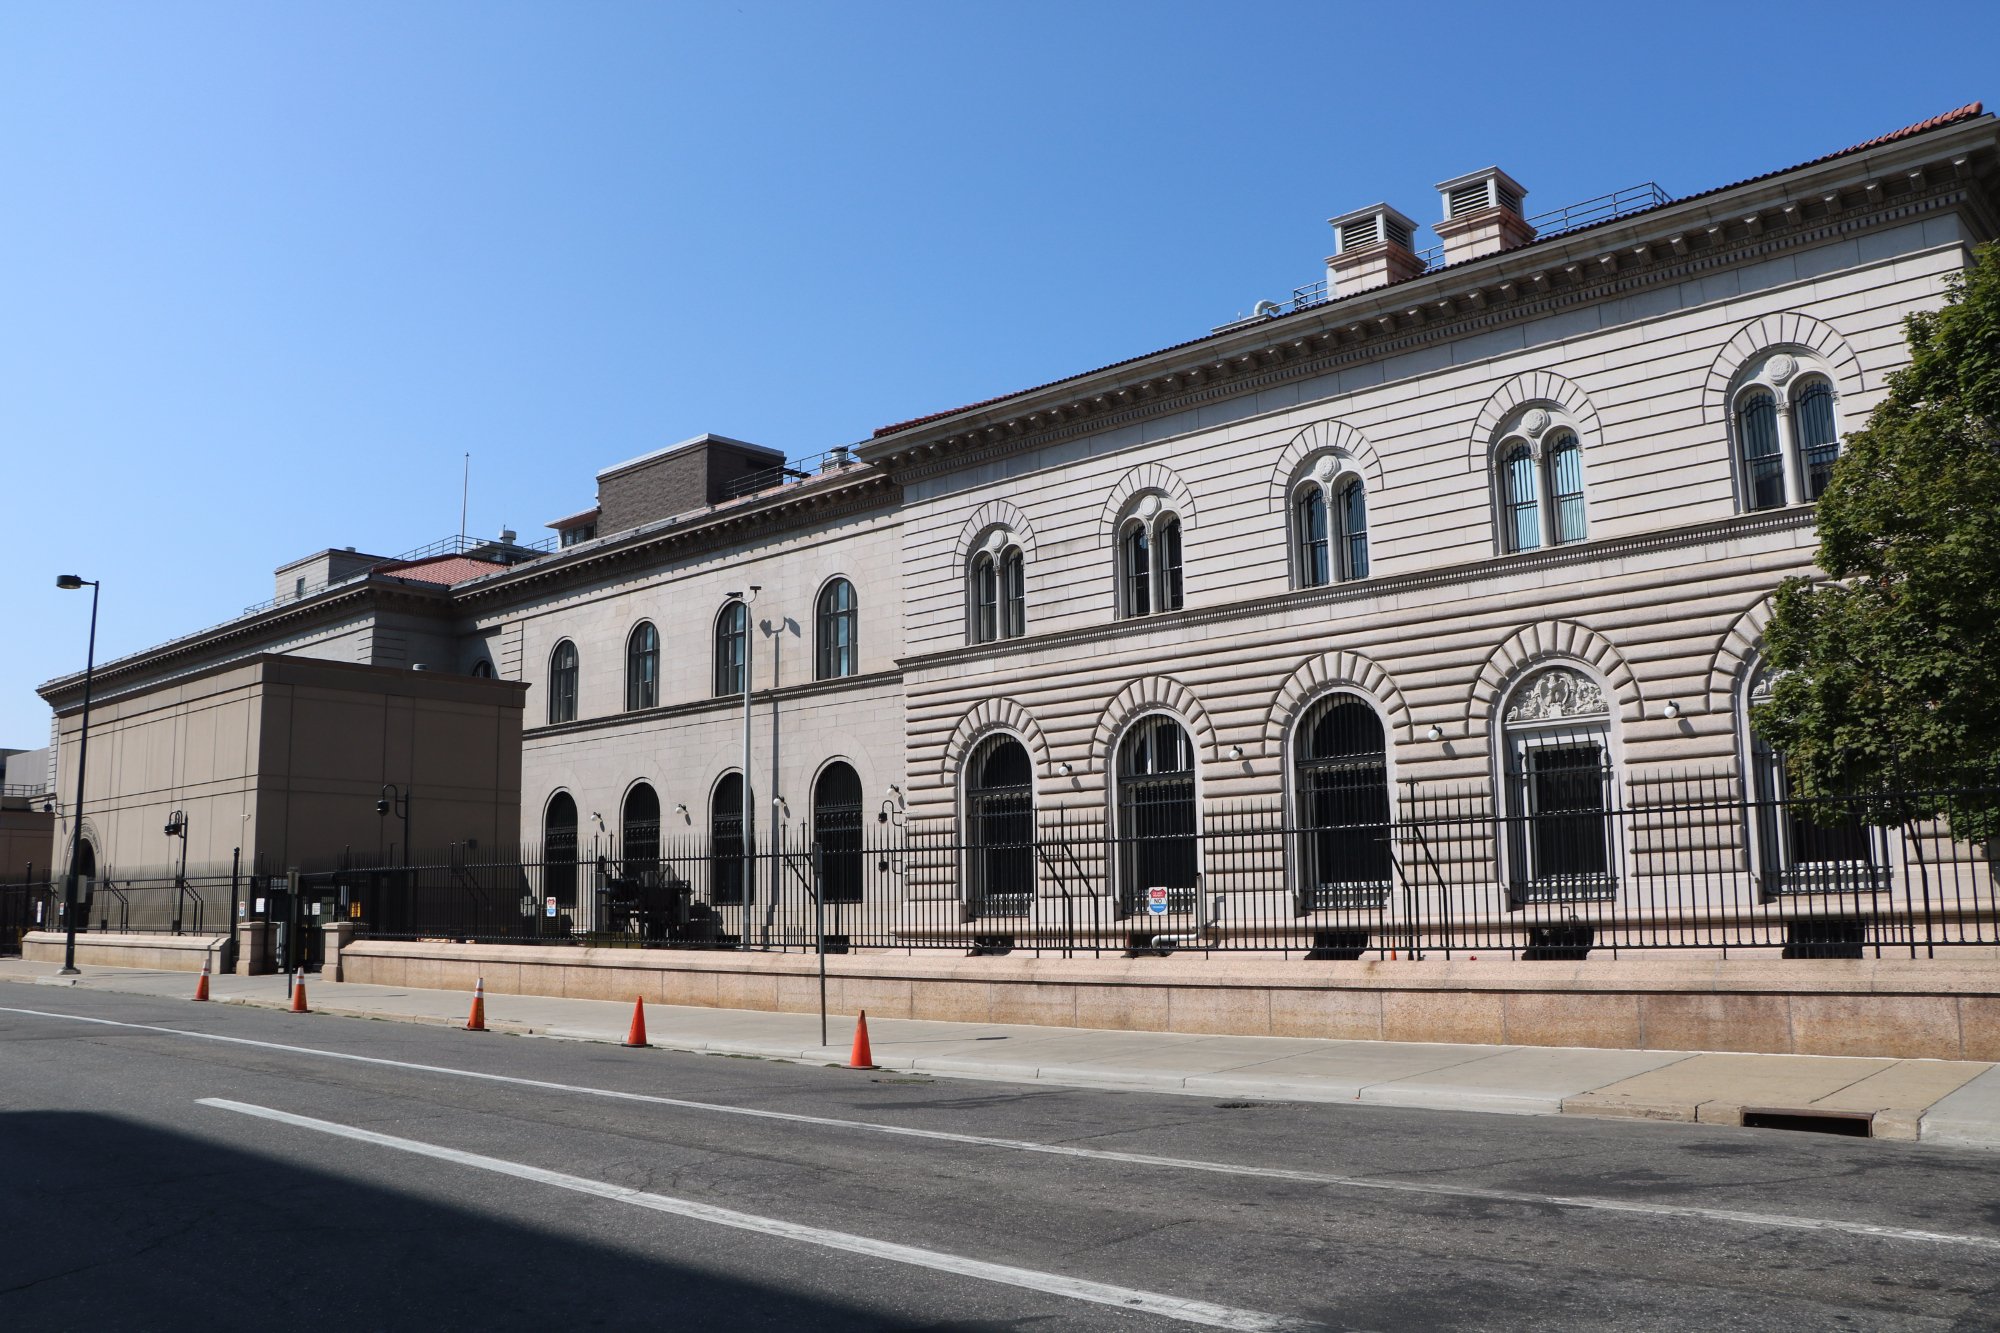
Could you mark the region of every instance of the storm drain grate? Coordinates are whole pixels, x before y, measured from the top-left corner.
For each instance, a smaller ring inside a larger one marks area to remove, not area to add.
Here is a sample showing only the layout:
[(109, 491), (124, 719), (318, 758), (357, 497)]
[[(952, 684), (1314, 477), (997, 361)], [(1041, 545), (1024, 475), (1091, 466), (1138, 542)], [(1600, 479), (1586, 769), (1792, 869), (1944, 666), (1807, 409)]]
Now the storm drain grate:
[(1855, 1137), (1870, 1137), (1872, 1132), (1872, 1115), (1865, 1113), (1824, 1112), (1791, 1110), (1744, 1110), (1741, 1125), (1750, 1128), (1764, 1128)]

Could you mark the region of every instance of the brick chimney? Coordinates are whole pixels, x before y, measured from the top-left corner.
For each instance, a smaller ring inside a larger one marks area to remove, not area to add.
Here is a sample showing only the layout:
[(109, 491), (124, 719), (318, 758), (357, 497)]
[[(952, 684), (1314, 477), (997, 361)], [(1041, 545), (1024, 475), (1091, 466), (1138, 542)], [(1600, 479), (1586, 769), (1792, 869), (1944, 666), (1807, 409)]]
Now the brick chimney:
[(1454, 263), (1500, 252), (1533, 240), (1537, 232), (1524, 219), (1521, 203), (1527, 191), (1498, 167), (1491, 167), (1437, 184), (1443, 208), (1442, 219), (1433, 229), (1443, 242), (1446, 263)]
[(1336, 236), (1336, 253), (1326, 260), (1330, 293), (1341, 298), (1401, 281), (1423, 272), (1424, 264), (1411, 249), (1415, 223), (1385, 203), (1380, 203), (1329, 219)]

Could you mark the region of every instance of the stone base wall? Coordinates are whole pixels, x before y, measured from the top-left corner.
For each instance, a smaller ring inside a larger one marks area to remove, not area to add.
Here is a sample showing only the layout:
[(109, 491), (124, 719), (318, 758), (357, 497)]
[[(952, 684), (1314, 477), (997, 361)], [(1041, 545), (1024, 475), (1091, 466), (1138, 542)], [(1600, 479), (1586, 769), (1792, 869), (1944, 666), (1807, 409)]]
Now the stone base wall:
[[(883, 1017), (1193, 1033), (1484, 1044), (2000, 1060), (2000, 958), (1986, 952), (1933, 959), (1805, 960), (1705, 956), (1538, 963), (1473, 959), (1330, 963), (1185, 957), (1079, 960), (854, 954), (827, 958), (828, 1008)], [(340, 951), (345, 981), (470, 991), (480, 977), (491, 992), (789, 1012), (818, 1011), (817, 959), (809, 955), (416, 943), (361, 940)]]
[[(174, 935), (85, 932), (76, 937), (76, 961), (81, 964), (199, 972), (206, 957), (216, 972), (222, 971), (221, 961), (229, 939), (228, 935)], [(66, 941), (64, 933), (36, 931), (23, 936), (22, 957), (28, 961), (63, 963)]]

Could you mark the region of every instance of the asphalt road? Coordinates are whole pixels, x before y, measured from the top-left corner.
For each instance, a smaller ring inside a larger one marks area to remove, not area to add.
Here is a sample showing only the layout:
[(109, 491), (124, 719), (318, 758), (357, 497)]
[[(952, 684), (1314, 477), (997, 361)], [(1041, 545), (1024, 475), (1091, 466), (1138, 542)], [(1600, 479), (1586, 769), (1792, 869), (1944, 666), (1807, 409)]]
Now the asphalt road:
[(1762, 1130), (1314, 1105), (1236, 1104), (1181, 1097), (969, 1083), (22, 986), (0, 988), (0, 1329), (762, 1329), (1970, 1329), (2000, 1328), (2000, 1154)]

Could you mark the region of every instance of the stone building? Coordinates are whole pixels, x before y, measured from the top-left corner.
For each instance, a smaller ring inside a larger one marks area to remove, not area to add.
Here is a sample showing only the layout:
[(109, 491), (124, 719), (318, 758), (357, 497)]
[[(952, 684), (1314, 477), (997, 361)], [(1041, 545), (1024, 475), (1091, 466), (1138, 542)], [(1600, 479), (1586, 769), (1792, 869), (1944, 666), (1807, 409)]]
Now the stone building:
[[(891, 911), (930, 900), (967, 928), (1003, 933), (1047, 908), (1050, 867), (999, 852), (1058, 819), (1165, 848), (1107, 851), (1084, 874), (1115, 917), (1163, 887), (1176, 915), (1209, 913), (1195, 893), (1274, 888), (1327, 927), (1387, 906), (1399, 851), (1355, 834), (1445, 800), (1494, 828), (1447, 853), (1437, 881), (1499, 883), (1518, 901), (1610, 902), (1677, 868), (1649, 853), (1641, 824), (1598, 822), (1691, 781), (1751, 803), (1780, 791), (1783, 773), (1746, 726), (1770, 595), (1782, 578), (1812, 572), (1814, 502), (1845, 435), (1863, 422), (1906, 357), (1902, 320), (1942, 303), (1946, 281), (1995, 230), (1996, 123), (1976, 104), (1814, 161), (1676, 199), (1648, 187), (1537, 216), (1521, 183), (1494, 167), (1440, 183), (1434, 249), (1419, 253), (1416, 222), (1384, 202), (1337, 215), (1325, 279), (1207, 336), (1025, 391), (901, 423), (800, 467), (745, 442), (710, 435), (600, 472), (594, 506), (556, 521), (553, 550), (502, 546), (427, 583), (366, 557), (235, 622), (102, 669), (113, 700), (252, 653), (326, 657), (525, 685), (518, 775), (520, 840), (588, 852), (680, 837), (737, 846), (746, 809), (757, 837), (825, 835), (880, 820), (939, 830), (959, 849), (896, 884)], [(1754, 816), (1703, 844), (1738, 871), (1746, 901), (1799, 887), (1864, 894), (1895, 851), (1871, 835)], [(1290, 832), (1226, 866), (1191, 835), (1221, 816)], [(51, 682), (67, 764), (76, 680)]]

